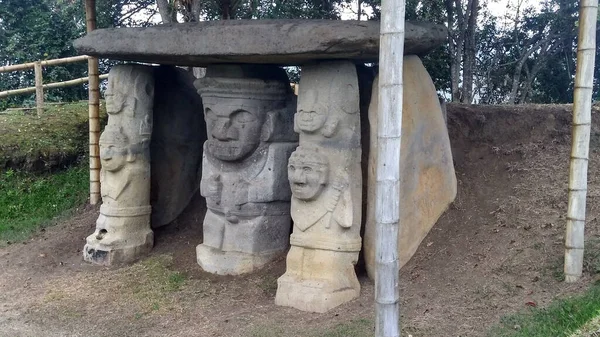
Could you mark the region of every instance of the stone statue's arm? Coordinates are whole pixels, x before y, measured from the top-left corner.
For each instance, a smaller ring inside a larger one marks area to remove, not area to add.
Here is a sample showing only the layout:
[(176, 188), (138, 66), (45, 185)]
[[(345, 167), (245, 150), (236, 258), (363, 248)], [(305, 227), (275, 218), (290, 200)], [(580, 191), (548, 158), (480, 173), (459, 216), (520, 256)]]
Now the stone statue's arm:
[(332, 215), (333, 220), (340, 226), (344, 228), (350, 228), (352, 225), (353, 215), (353, 211), (352, 207), (354, 206), (352, 203), (350, 194), (349, 190), (346, 190), (341, 193), (341, 196), (336, 208), (333, 212), (333, 217)]
[(220, 175), (216, 174), (212, 174), (207, 177), (202, 177), (200, 185), (200, 191), (201, 195), (207, 198), (220, 199), (222, 188), (222, 183), (220, 180)]

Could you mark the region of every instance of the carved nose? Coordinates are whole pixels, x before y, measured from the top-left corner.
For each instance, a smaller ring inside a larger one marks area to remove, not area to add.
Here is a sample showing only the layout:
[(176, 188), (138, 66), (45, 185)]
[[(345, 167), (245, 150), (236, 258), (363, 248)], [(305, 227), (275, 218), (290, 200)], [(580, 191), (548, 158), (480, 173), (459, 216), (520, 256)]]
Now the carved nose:
[(229, 140), (228, 133), (229, 133), (230, 125), (229, 121), (218, 121), (215, 125), (212, 131), (212, 137), (222, 141), (226, 141)]
[(294, 171), (294, 173), (293, 178), (295, 183), (302, 183), (302, 184), (306, 183), (306, 176), (303, 171), (304, 170), (298, 169)]

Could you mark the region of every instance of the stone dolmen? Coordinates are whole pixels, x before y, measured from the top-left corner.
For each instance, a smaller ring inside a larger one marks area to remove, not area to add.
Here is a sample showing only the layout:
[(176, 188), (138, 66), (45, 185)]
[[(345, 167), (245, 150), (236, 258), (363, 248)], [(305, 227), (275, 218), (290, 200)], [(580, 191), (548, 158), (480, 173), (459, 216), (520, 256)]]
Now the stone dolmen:
[[(202, 240), (196, 248), (197, 263), (204, 271), (225, 275), (239, 275), (257, 270), (287, 252), (286, 271), (278, 280), (275, 304), (315, 312), (325, 312), (359, 296), (361, 287), (354, 269), (362, 249), (369, 277), (374, 277), (375, 226), (374, 201), (378, 94), (377, 77), (362, 64), (378, 60), (379, 22), (314, 20), (239, 20), (165, 25), (146, 28), (99, 29), (74, 42), (77, 50), (84, 54), (120, 60), (156, 63), (162, 66), (118, 65), (110, 71), (106, 101), (109, 120), (100, 140), (102, 168), (102, 204), (94, 233), (87, 238), (84, 260), (105, 265), (131, 262), (147, 254), (153, 245), (153, 229), (173, 222), (197, 192), (206, 200)], [(401, 264), (405, 264), (456, 195), (456, 180), (445, 122), (433, 83), (418, 56), (444, 43), (445, 28), (427, 23), (407, 23), (403, 74), (404, 86), (401, 162), (401, 229), (398, 239)], [(300, 65), (301, 73), (298, 96), (294, 95), (282, 66)], [(206, 76), (196, 79), (185, 71), (168, 65), (207, 67)]]

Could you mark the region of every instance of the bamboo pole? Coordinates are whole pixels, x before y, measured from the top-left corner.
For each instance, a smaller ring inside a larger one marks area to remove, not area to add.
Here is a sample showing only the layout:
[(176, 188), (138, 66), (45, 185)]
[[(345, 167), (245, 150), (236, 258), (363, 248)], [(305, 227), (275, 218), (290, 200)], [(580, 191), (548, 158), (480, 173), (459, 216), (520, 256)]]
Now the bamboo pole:
[[(89, 57), (88, 62), (89, 92), (89, 144), (90, 166), (90, 204), (94, 205), (100, 202), (101, 198), (100, 193), (100, 171), (101, 167), (99, 153), (100, 120), (99, 117), (99, 89), (98, 66), (98, 58), (94, 57)], [(95, 0), (86, 0), (85, 4), (86, 14), (86, 25), (88, 33), (96, 29), (96, 5)]]
[(584, 251), (584, 236), (587, 188), (587, 177), (591, 119), (591, 110), (596, 42), (596, 24), (598, 9), (598, 0), (581, 0), (579, 14), (579, 30), (576, 73), (574, 93), (572, 140), (569, 185), (569, 198), (567, 214), (567, 227), (565, 239), (565, 256), (564, 269), (566, 282), (576, 282), (582, 276)]
[(43, 78), (42, 67), (41, 62), (38, 61), (34, 63), (35, 88), (36, 90), (36, 105), (37, 115), (40, 116), (43, 112), (44, 106), (43, 108), (44, 102)]
[[(77, 56), (64, 58), (47, 60), (39, 61), (41, 64), (41, 66), (47, 66), (56, 65), (79, 62), (87, 60), (90, 57), (86, 55), (80, 55), (82, 56)], [(0, 67), (0, 73), (6, 72), (10, 72), (22, 70), (30, 69), (35, 67), (36, 62), (32, 62), (28, 63), (14, 65)]]
[(379, 145), (377, 159), (375, 212), (376, 210), (376, 275), (375, 280), (376, 337), (400, 337), (399, 288), (399, 275), (398, 242), (400, 210), (399, 204), (400, 180), (400, 154), (402, 119), (403, 89), (402, 78), (403, 68), (405, 13), (405, 0), (382, 0), (381, 15), (379, 71), (378, 140)]
[[(84, 78), (79, 78), (71, 80), (46, 84), (42, 86), (45, 89), (62, 88), (81, 84), (89, 82), (89, 77), (82, 77)], [(0, 98), (3, 98), (15, 95), (36, 92), (36, 87), (29, 87), (25, 88), (10, 90), (0, 92)], [(99, 79), (104, 79), (108, 78), (108, 74), (99, 75)]]

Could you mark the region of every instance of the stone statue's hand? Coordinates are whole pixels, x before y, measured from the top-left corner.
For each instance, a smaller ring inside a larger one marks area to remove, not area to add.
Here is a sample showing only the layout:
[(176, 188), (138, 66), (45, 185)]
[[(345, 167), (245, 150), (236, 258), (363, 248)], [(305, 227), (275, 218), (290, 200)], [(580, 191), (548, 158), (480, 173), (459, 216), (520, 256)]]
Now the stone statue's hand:
[(218, 175), (212, 175), (205, 181), (201, 181), (201, 194), (206, 197), (217, 197), (220, 195), (222, 188), (222, 183), (220, 180), (220, 176)]
[(323, 128), (322, 133), (324, 137), (330, 138), (336, 133), (337, 125), (338, 127), (339, 121), (337, 120), (333, 120), (335, 121), (327, 121)]

